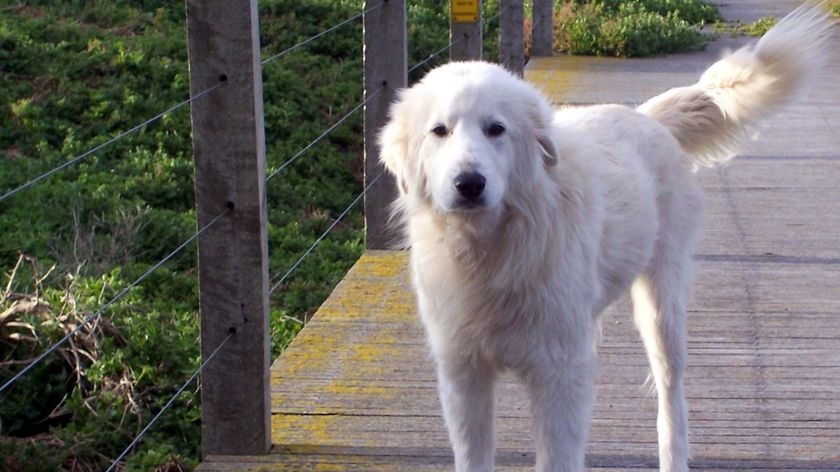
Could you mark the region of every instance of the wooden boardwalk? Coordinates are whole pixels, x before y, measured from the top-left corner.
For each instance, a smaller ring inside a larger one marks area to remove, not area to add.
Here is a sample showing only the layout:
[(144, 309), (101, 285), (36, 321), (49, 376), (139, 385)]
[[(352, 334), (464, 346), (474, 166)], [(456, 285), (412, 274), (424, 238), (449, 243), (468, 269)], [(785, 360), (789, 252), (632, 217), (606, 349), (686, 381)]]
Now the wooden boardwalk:
[[(696, 290), (690, 309), (689, 365), (687, 382), (694, 469), (708, 471), (741, 470), (840, 471), (840, 84), (840, 59), (835, 57), (830, 67), (801, 100), (778, 115), (729, 167), (700, 173), (707, 195), (705, 235), (698, 249)], [(272, 367), (272, 452), (264, 457), (207, 457), (198, 470), (335, 471), (452, 471), (452, 459), (436, 393), (433, 368), (416, 315), (406, 269), (406, 253), (373, 250), (362, 257), (311, 321)], [(645, 384), (648, 366), (625, 301), (614, 306), (604, 316), (597, 395), (587, 457), (588, 471), (654, 470), (656, 466), (655, 398)], [(637, 60), (554, 58), (533, 60), (525, 75), (561, 103), (621, 102), (637, 104), (669, 87), (692, 83), (722, 49), (744, 43), (743, 39), (723, 38), (701, 53)], [(534, 458), (527, 400), (519, 386), (506, 378), (497, 393), (498, 471), (524, 471), (532, 469)], [(732, 1), (723, 14), (748, 19), (791, 10), (796, 1)]]

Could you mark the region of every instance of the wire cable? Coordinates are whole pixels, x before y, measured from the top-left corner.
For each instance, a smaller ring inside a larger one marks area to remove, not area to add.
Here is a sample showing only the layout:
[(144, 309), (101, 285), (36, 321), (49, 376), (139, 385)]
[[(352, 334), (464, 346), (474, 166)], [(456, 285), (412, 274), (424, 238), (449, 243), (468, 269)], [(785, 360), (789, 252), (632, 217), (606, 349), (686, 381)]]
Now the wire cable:
[[(458, 43), (464, 39), (461, 37), (453, 41), (431, 54), (424, 59), (408, 69), (407, 73), (410, 74), (417, 69), (425, 65), (449, 49), (454, 45)], [(489, 23), (493, 21), (499, 17), (501, 12), (497, 12), (497, 13), (490, 17), (484, 20), (485, 29), (489, 28)]]
[(373, 185), (382, 175), (382, 172), (372, 179), (362, 191), (342, 212), (333, 222), (315, 241), (278, 280), (269, 290), (269, 294), (273, 293), (297, 268), (303, 261), (315, 248), (350, 211)]
[(133, 282), (122, 290), (113, 298), (108, 302), (102, 306), (95, 312), (87, 317), (61, 339), (33, 360), (24, 368), (4, 383), (0, 388), (0, 394), (6, 390), (20, 378), (32, 369), (50, 354), (56, 350), (84, 327), (101, 314), (109, 307), (126, 295), (129, 291), (144, 280), (157, 269), (172, 258), (185, 247), (197, 238), (201, 234), (212, 226), (224, 216), (232, 210), (229, 208), (217, 216), (144, 273)]
[(111, 464), (105, 472), (111, 472), (119, 463), (125, 455), (129, 453), (134, 446), (142, 439), (145, 434), (167, 410), (171, 407), (174, 402), (193, 381), (204, 368), (233, 336), (236, 332), (235, 328), (231, 328), (228, 334), (216, 349), (205, 359), (162, 408), (149, 422)]
[(261, 61), (261, 65), (264, 65), (281, 57), (297, 49), (302, 47), (311, 42), (361, 17), (365, 14), (382, 6), (388, 1), (386, 0), (378, 4), (368, 8), (357, 14), (307, 39)]
[(489, 29), (489, 23), (495, 20), (500, 17), (501, 13), (501, 11), (499, 11), (490, 17), (484, 20), (484, 25), (485, 29)]
[(410, 74), (415, 70), (425, 65), (434, 59), (438, 56), (443, 53), (462, 40), (464, 38), (460, 38), (456, 40), (449, 43), (435, 52), (431, 54), (424, 59), (408, 69), (407, 73)]
[(316, 144), (360, 109), (381, 92), (383, 88), (380, 88), (372, 93), (360, 103), (344, 115), (327, 129), (293, 156), (286, 161), (278, 168), (272, 172), (266, 177), (266, 181), (268, 181), (296, 160), (308, 150)]
[(211, 92), (226, 82), (220, 81), (207, 89), (185, 100), (133, 127), (128, 130), (121, 133), (105, 142), (94, 147), (50, 170), (7, 192), (0, 197), (0, 202), (68, 167), (107, 146), (167, 115), (203, 96)]

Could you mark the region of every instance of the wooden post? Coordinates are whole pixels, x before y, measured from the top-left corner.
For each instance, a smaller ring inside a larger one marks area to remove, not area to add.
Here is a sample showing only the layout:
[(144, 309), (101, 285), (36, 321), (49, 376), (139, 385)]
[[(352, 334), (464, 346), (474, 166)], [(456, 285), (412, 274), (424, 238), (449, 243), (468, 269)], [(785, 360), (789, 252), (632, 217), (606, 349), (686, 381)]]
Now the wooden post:
[(450, 16), (450, 60), (455, 61), (481, 60), (483, 47), (482, 36), (482, 17), (481, 0), (452, 0)]
[(553, 52), (553, 0), (533, 0), (532, 13), (532, 41), (531, 56), (551, 56)]
[(265, 149), (257, 0), (187, 0), (187, 20), (191, 94), (196, 94), (221, 81), (226, 83), (194, 103), (191, 108), (196, 180), (196, 207), (200, 228), (227, 210), (225, 216), (199, 237), (199, 272), (202, 358), (206, 358), (225, 338), (232, 327), (236, 333), (205, 368), (201, 376), (202, 420), (202, 450), (204, 455), (250, 455), (267, 453), (270, 446), (269, 322), (265, 178)]
[(523, 0), (500, 0), (500, 61), (503, 66), (522, 77), (524, 72), (524, 65), (525, 61), (524, 50), (524, 22)]
[[(364, 89), (365, 99), (370, 98), (364, 109), (364, 170), (365, 186), (374, 179), (379, 178), (365, 194), (366, 247), (370, 249), (387, 249), (398, 242), (398, 237), (388, 222), (390, 215), (390, 206), (397, 194), (395, 183), (391, 175), (385, 171), (379, 159), (378, 136), (388, 117), (389, 108), (398, 90), (407, 86), (407, 45), (406, 0), (387, 0), (382, 6), (366, 13), (363, 20), (364, 38)], [(365, 2), (365, 9), (372, 2)], [(383, 0), (372, 0), (377, 4)]]

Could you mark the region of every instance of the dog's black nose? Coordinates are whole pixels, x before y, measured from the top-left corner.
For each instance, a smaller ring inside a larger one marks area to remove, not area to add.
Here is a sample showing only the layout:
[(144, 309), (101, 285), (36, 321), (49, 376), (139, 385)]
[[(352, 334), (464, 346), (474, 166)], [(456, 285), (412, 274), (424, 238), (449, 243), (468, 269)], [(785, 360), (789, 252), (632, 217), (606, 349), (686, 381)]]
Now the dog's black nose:
[(486, 180), (484, 176), (477, 172), (464, 172), (456, 176), (454, 183), (455, 187), (462, 196), (470, 200), (475, 200), (481, 195), (485, 187)]

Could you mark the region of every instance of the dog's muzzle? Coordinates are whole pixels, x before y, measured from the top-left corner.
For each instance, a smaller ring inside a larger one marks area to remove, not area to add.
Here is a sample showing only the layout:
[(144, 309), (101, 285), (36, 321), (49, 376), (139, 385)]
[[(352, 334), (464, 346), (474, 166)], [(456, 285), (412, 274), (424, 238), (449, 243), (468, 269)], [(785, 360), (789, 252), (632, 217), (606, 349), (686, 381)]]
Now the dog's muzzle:
[(458, 193), (458, 199), (455, 206), (460, 209), (476, 208), (484, 206), (484, 200), (483, 195), (486, 183), (486, 178), (481, 174), (472, 170), (471, 172), (464, 172), (457, 175), (454, 180), (454, 186)]

